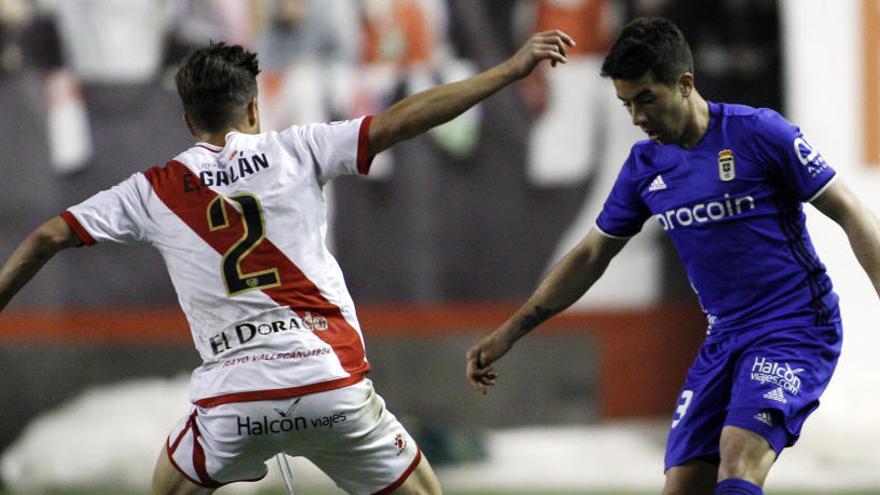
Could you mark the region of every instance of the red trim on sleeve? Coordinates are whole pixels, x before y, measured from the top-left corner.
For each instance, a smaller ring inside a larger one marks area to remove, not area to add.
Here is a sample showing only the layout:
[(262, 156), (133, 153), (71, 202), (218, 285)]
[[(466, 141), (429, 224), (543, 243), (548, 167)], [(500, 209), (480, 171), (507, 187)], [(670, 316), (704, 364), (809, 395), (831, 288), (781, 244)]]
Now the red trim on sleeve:
[(64, 220), (83, 242), (85, 246), (90, 246), (96, 244), (96, 241), (81, 224), (72, 213), (68, 211), (64, 211), (59, 216)]
[(422, 455), (420, 450), (417, 450), (415, 458), (406, 470), (394, 483), (374, 494), (375, 495), (385, 495), (391, 493), (402, 485), (408, 478), (418, 465), (421, 459)]
[(359, 129), (357, 157), (357, 168), (359, 173), (363, 175), (368, 175), (374, 156), (368, 156), (369, 132), (369, 128), (373, 117), (370, 115), (363, 118)]

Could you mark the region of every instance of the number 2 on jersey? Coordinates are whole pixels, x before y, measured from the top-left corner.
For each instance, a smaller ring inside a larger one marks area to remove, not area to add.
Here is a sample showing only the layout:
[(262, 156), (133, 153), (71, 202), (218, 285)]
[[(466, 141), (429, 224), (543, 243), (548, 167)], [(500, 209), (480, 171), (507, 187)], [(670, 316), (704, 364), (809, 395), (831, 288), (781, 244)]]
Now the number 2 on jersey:
[(226, 287), (228, 295), (231, 297), (247, 291), (274, 287), (280, 285), (280, 279), (277, 268), (273, 268), (256, 272), (242, 273), (241, 266), (242, 259), (252, 252), (257, 245), (264, 240), (265, 234), (264, 220), (260, 203), (257, 197), (253, 195), (240, 195), (226, 198), (218, 196), (210, 202), (207, 209), (208, 224), (211, 232), (229, 227), (227, 208), (230, 208), (226, 200), (234, 201), (240, 206), (244, 233), (241, 238), (224, 253), (221, 264), (221, 271)]

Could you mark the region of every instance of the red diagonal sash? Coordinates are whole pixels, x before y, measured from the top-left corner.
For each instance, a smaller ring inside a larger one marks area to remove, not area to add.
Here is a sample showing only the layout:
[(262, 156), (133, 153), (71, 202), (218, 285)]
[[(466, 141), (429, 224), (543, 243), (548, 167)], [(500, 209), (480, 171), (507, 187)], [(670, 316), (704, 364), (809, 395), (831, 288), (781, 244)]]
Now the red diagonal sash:
[[(307, 311), (325, 318), (328, 323), (328, 329), (314, 331), (315, 335), (332, 347), (346, 372), (357, 376), (370, 370), (366, 361), (364, 348), (359, 334), (344, 318), (339, 307), (329, 302), (297, 266), (268, 239), (264, 239), (240, 260), (241, 272), (248, 273), (277, 268), (281, 285), (261, 290), (280, 305), (289, 307), (301, 316)], [(155, 167), (146, 171), (145, 175), (162, 202), (199, 236), (221, 255), (226, 254), (244, 234), (243, 216), (231, 207), (227, 208), (229, 226), (211, 232), (208, 222), (207, 208), (217, 194), (212, 189), (199, 186), (198, 179), (184, 164), (170, 160), (165, 167)]]

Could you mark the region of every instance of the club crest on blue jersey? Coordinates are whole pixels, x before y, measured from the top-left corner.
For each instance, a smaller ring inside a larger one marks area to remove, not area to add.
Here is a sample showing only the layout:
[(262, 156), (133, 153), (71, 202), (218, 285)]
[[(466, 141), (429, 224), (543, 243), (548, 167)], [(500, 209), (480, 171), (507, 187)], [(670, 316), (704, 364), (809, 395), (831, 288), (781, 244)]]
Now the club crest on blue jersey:
[(718, 153), (718, 159), (719, 177), (721, 181), (732, 181), (735, 177), (735, 163), (732, 150), (728, 149), (724, 149)]

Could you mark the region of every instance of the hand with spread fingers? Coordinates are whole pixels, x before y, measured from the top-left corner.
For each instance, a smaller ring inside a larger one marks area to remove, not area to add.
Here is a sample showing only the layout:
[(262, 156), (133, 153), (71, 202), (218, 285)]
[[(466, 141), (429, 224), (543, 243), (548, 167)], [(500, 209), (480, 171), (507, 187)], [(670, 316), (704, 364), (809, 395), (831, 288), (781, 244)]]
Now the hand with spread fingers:
[(567, 34), (557, 29), (534, 34), (508, 61), (517, 77), (521, 78), (527, 75), (543, 60), (550, 60), (551, 66), (555, 67), (559, 63), (567, 63), (567, 47), (575, 47), (575, 41)]

